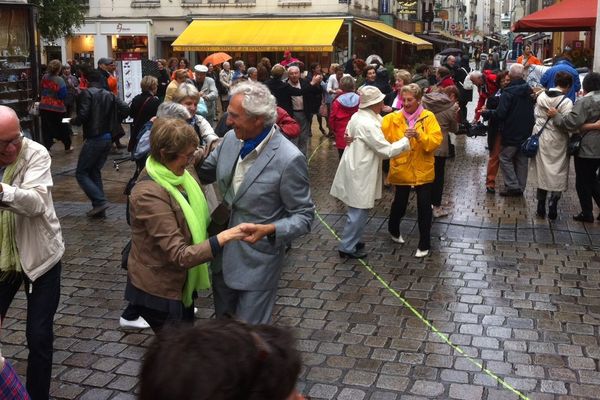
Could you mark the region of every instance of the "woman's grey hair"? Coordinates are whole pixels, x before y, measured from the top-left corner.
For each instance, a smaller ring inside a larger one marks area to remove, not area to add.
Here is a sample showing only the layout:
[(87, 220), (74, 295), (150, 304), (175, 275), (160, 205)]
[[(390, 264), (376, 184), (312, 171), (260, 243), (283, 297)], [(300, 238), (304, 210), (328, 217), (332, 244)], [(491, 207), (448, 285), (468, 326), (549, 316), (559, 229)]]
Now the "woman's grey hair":
[(182, 83), (177, 89), (172, 98), (173, 102), (179, 103), (186, 98), (192, 98), (199, 102), (200, 95), (198, 90), (193, 84), (187, 83)]
[(249, 67), (251, 68), (248, 68), (247, 73), (249, 75), (253, 74), (253, 73), (257, 72), (257, 68), (253, 67)]
[(509, 75), (511, 79), (514, 78), (519, 79), (524, 77), (524, 66), (519, 63), (515, 63), (510, 66), (509, 71)]
[(265, 120), (265, 125), (273, 125), (276, 121), (277, 117), (276, 104), (276, 100), (269, 90), (267, 86), (259, 82), (243, 81), (233, 87), (230, 93), (231, 98), (237, 95), (243, 95), (242, 105), (247, 115), (253, 117), (263, 117)]
[(340, 89), (345, 92), (353, 92), (355, 89), (355, 79), (351, 76), (347, 75), (349, 76), (344, 76), (340, 79), (339, 86)]
[(243, 64), (244, 66), (244, 61), (240, 60), (236, 60), (238, 61), (235, 61), (234, 66), (237, 71)]
[(230, 63), (226, 61), (222, 64), (223, 66), (223, 68), (228, 67), (230, 67)]
[(159, 118), (174, 118), (186, 120), (190, 119), (191, 117), (186, 107), (178, 103), (172, 102), (165, 102), (160, 104), (157, 110), (156, 116)]

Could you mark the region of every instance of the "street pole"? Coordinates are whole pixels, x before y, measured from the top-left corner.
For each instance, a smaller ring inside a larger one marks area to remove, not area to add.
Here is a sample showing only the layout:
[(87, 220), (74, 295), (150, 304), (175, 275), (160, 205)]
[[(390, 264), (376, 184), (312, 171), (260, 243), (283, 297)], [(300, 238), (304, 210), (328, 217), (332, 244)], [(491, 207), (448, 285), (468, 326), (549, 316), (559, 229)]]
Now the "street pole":
[(597, 7), (598, 7), (596, 15), (596, 24), (594, 44), (594, 57), (593, 72), (600, 72), (600, 1)]

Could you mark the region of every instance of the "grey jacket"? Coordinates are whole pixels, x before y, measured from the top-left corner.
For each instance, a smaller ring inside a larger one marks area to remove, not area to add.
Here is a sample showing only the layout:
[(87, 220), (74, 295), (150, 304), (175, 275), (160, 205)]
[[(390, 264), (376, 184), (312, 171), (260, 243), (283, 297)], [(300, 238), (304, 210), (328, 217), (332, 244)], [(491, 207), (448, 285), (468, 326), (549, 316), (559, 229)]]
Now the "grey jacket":
[(274, 237), (266, 237), (253, 244), (240, 241), (234, 241), (227, 244), (220, 255), (210, 265), (214, 273), (222, 270), (224, 281), (230, 288), (238, 290), (269, 290), (277, 287), (283, 264), (286, 244), (298, 237), (309, 232), (314, 218), (314, 207), (311, 197), (306, 159), (292, 143), (285, 139), (278, 129), (274, 126), (275, 131), (245, 176), (235, 195), (228, 191), (242, 144), (236, 137), (234, 131), (229, 131), (224, 137), (220, 146), (214, 149), (197, 171), (202, 182), (211, 183), (216, 181), (225, 202), (231, 205), (230, 228), (244, 222), (266, 224), (273, 224), (277, 227)]
[(198, 90), (205, 96), (204, 98), (207, 108), (207, 119), (212, 126), (213, 120), (216, 114), (216, 101), (218, 98), (218, 91), (215, 82), (213, 78), (207, 76), (200, 87), (196, 81), (194, 82)]
[[(586, 96), (576, 101), (570, 113), (564, 116), (559, 113), (553, 118), (555, 126), (563, 129), (571, 133), (576, 132), (583, 124), (587, 123), (596, 122), (600, 117), (600, 91), (589, 92)], [(577, 157), (584, 158), (600, 158), (600, 130), (586, 131), (581, 142), (581, 146)]]

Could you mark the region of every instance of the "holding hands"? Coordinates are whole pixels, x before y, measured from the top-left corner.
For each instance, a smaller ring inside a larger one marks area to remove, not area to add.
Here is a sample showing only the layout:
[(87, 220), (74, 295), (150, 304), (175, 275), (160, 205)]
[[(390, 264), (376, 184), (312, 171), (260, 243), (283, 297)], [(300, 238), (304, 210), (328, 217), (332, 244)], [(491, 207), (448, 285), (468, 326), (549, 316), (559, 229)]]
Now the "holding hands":
[(217, 239), (221, 247), (233, 240), (242, 240), (251, 244), (256, 243), (257, 241), (270, 234), (275, 233), (275, 227), (272, 223), (267, 225), (263, 224), (243, 223), (231, 228), (227, 229), (217, 234)]
[(414, 138), (418, 140), (419, 136), (419, 134), (416, 129), (412, 128), (407, 128), (405, 132), (405, 137), (409, 138)]
[(555, 108), (549, 108), (547, 112), (547, 116), (550, 118), (552, 118), (558, 114), (558, 110)]

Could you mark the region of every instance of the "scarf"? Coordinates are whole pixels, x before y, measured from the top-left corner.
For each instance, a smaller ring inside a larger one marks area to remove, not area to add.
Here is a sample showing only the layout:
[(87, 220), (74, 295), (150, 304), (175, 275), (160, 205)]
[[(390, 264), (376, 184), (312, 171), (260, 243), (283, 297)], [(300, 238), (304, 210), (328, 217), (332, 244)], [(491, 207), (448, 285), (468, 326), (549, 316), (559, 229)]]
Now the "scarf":
[[(4, 281), (15, 273), (20, 273), (22, 269), (16, 242), (16, 235), (15, 214), (9, 210), (2, 210), (0, 213), (0, 281)], [(3, 177), (2, 182), (11, 186), (17, 171), (17, 167), (21, 167), (24, 151), (27, 147), (27, 141), (23, 139), (20, 151), (15, 161), (6, 167)]]
[[(192, 235), (192, 243), (195, 244), (201, 243), (207, 239), (207, 228), (210, 221), (210, 215), (207, 203), (203, 193), (199, 185), (189, 172), (185, 171), (183, 175), (179, 176), (176, 175), (164, 166), (149, 156), (146, 162), (146, 169), (151, 178), (167, 191), (177, 202), (181, 207), (189, 229)], [(192, 297), (194, 292), (204, 289), (210, 288), (210, 282), (207, 263), (203, 263), (188, 270), (187, 277), (183, 290), (182, 301), (185, 307), (190, 307), (193, 303)], [(189, 203), (177, 187), (182, 186), (189, 199)]]
[(259, 135), (254, 138), (245, 140), (239, 154), (242, 159), (243, 159), (263, 141), (272, 129), (272, 126), (267, 126)]
[(414, 113), (410, 114), (403, 108), (402, 107), (402, 112), (407, 121), (408, 125), (408, 127), (412, 129), (415, 125), (419, 116), (424, 110), (423, 106), (419, 104), (419, 106)]

